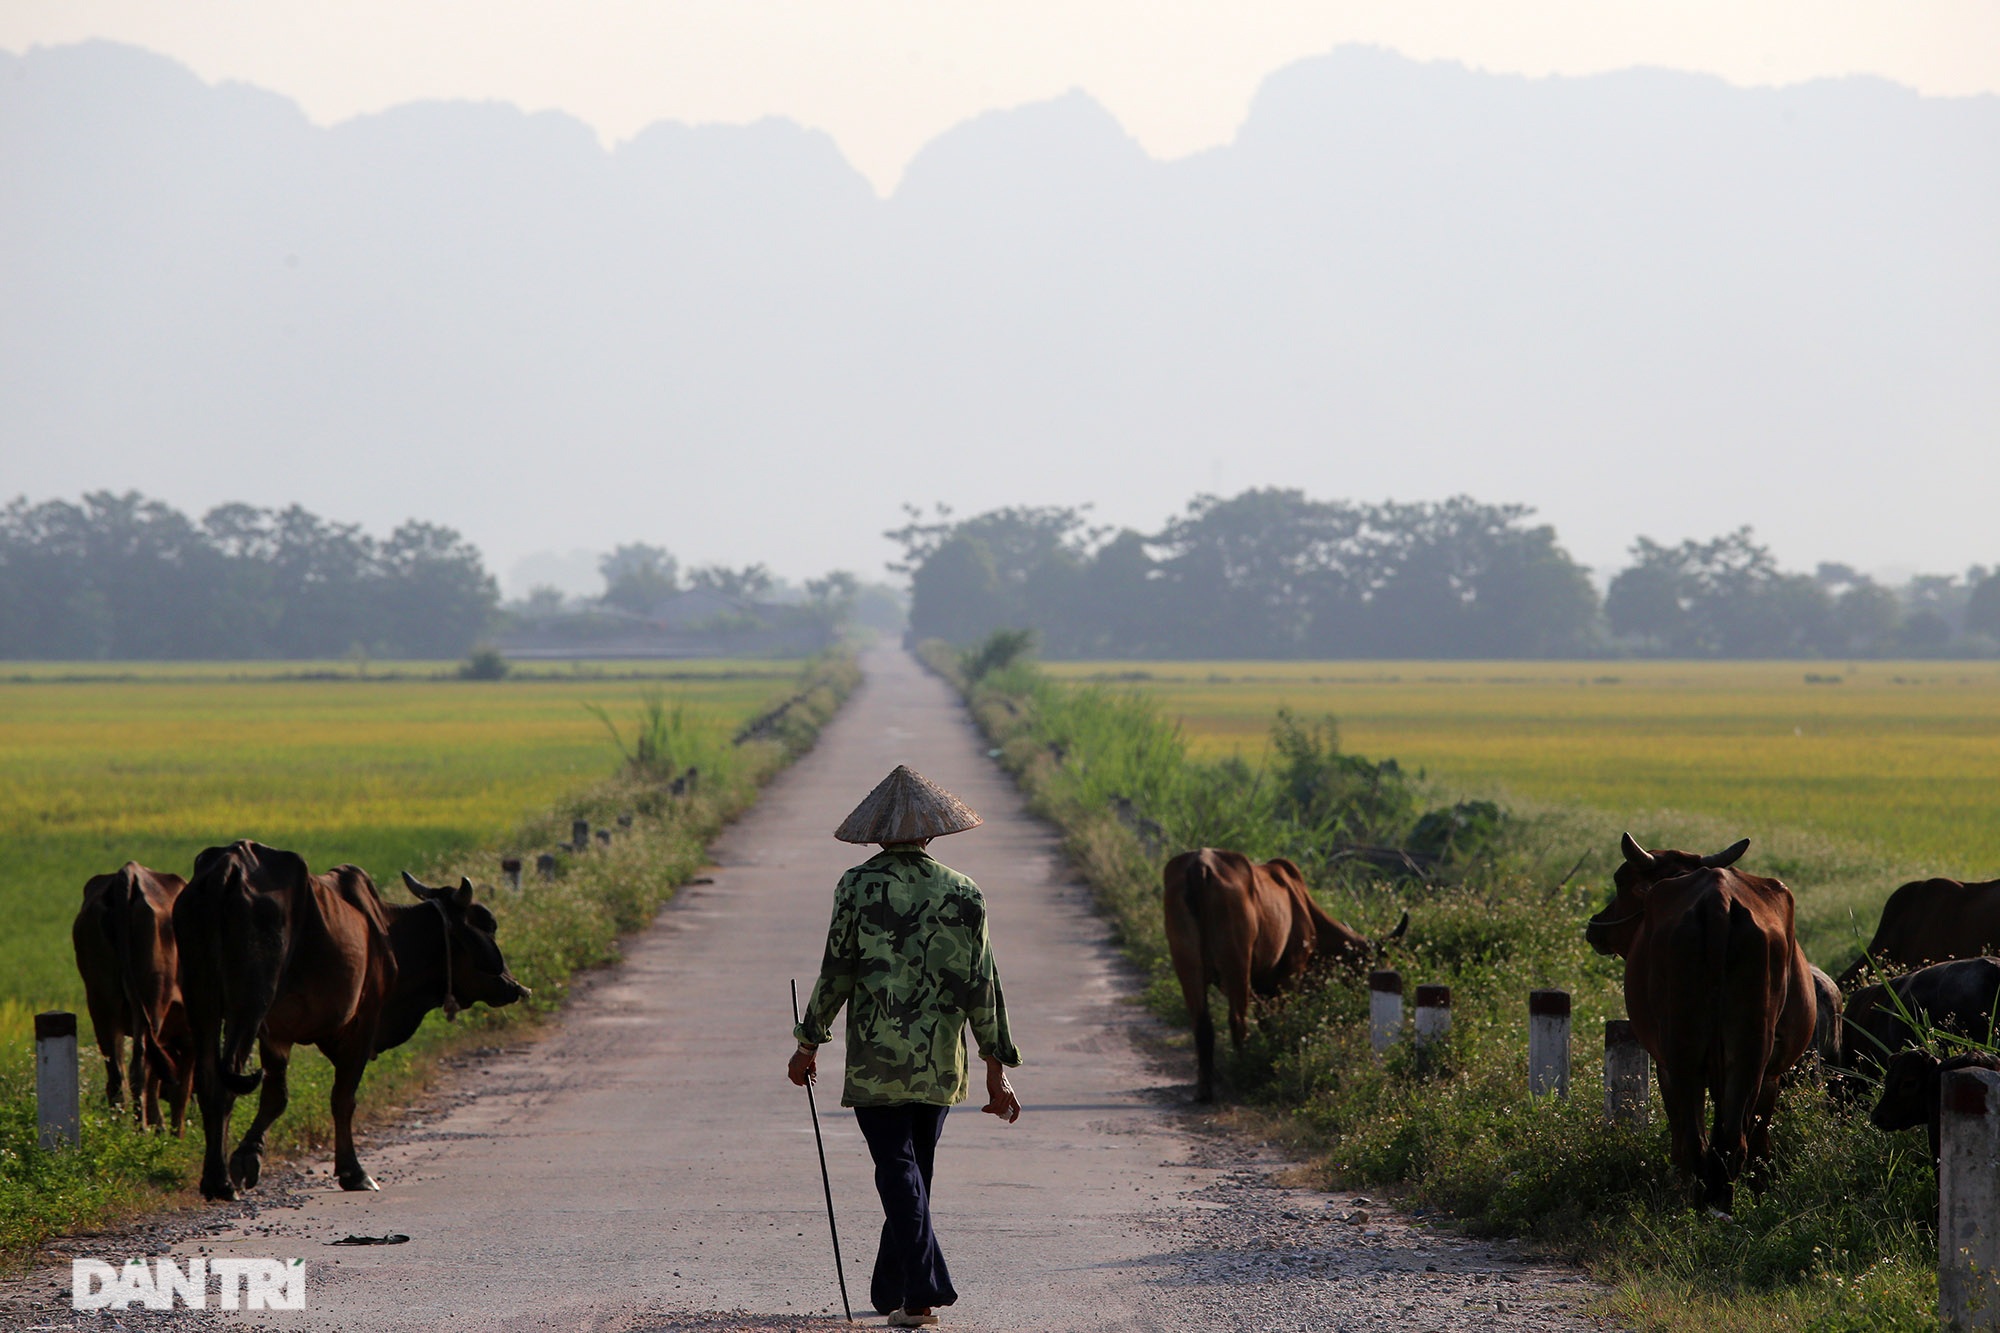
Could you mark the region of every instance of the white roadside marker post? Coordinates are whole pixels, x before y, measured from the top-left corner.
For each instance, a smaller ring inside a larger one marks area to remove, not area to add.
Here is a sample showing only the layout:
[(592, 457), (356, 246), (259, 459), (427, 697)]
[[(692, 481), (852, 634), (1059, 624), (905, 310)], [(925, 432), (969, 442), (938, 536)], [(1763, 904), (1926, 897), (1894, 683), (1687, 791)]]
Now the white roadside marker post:
[(1551, 1093), (1559, 1097), (1567, 1097), (1570, 1065), (1570, 1030), (1571, 998), (1568, 992), (1553, 989), (1531, 991), (1529, 998), (1529, 1088), (1532, 1095), (1540, 1096)]
[(80, 1098), (76, 1015), (68, 1012), (53, 1011), (36, 1014), (34, 1022), (38, 1144), (44, 1150), (80, 1144)]
[(1945, 1330), (2000, 1330), (2000, 1072), (1978, 1069), (1945, 1072), (1940, 1088), (1939, 1237), (1939, 1322)]
[(1447, 1037), (1450, 1032), (1452, 1019), (1450, 986), (1435, 984), (1420, 984), (1416, 989), (1416, 1003), (1414, 1023), (1415, 1042), (1420, 1047), (1428, 1046)]
[(1606, 1114), (1609, 1120), (1644, 1127), (1648, 1118), (1648, 1104), (1650, 1057), (1635, 1035), (1629, 1020), (1606, 1020), (1604, 1026), (1604, 1079)]
[(1386, 1051), (1400, 1038), (1403, 1018), (1403, 982), (1399, 972), (1392, 970), (1378, 970), (1370, 973), (1370, 1036), (1372, 1049), (1378, 1056)]

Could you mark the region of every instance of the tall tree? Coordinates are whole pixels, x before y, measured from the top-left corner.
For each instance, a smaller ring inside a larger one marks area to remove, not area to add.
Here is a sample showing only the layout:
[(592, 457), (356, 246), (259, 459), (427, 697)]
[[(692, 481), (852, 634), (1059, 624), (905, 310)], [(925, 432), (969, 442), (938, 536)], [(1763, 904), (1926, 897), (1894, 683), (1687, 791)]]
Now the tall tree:
[(1613, 632), (1673, 655), (1700, 657), (1813, 656), (1839, 652), (1844, 645), (1833, 599), (1813, 576), (1782, 573), (1769, 549), (1757, 543), (1748, 526), (1708, 541), (1689, 540), (1671, 548), (1642, 537), (1634, 545), (1635, 564), (1615, 577), (1607, 594), (1606, 615)]
[(693, 570), (690, 576), (691, 585), (696, 588), (714, 592), (733, 598), (749, 600), (761, 597), (768, 593), (774, 585), (773, 576), (763, 564), (757, 563), (737, 569), (719, 565), (707, 566)]
[(954, 643), (968, 643), (996, 629), (1019, 623), (1026, 608), (1002, 586), (992, 551), (980, 538), (956, 535), (934, 548), (912, 574), (910, 623), (920, 636), (941, 638)]
[(649, 612), (678, 589), (678, 565), (672, 554), (663, 548), (643, 543), (629, 543), (618, 546), (599, 560), (599, 570), (606, 583), (603, 601), (610, 606), (637, 614)]

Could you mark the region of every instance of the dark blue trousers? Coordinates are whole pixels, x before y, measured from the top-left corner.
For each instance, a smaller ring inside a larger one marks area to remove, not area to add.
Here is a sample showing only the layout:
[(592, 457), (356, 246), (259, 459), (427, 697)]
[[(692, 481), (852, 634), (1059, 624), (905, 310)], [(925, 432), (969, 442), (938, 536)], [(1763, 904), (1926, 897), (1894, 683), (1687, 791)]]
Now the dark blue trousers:
[(874, 1162), (876, 1184), (886, 1217), (871, 1283), (871, 1302), (884, 1315), (897, 1309), (952, 1305), (957, 1296), (931, 1226), (930, 1193), (934, 1154), (949, 1108), (919, 1102), (854, 1109)]

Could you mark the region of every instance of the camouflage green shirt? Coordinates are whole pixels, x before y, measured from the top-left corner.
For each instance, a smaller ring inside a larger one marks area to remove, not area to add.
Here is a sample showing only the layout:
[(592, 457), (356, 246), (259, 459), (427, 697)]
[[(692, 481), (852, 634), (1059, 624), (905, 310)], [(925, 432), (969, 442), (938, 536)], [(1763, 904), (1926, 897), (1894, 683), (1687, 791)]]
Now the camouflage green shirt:
[(982, 896), (975, 883), (914, 846), (899, 846), (882, 852), (845, 873), (838, 884), (822, 969), (795, 1037), (813, 1046), (825, 1043), (843, 1003), (847, 1008), (844, 1106), (874, 1106), (913, 1102), (951, 1106), (967, 1097), (967, 1070), (963, 1032), (969, 1022), (981, 1055), (1014, 1067), (1022, 1061), (1011, 1037), (1001, 986), (991, 951)]

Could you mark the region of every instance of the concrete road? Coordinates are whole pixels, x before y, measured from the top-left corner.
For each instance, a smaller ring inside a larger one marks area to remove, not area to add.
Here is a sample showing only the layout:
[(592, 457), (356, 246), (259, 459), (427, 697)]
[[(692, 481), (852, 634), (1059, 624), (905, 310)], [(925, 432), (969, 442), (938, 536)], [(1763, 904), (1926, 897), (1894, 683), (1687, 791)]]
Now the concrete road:
[[(1486, 1277), (1505, 1269), (1506, 1298), (1535, 1309), (1523, 1327), (1552, 1327), (1579, 1290), (1564, 1274), (1523, 1269), (1509, 1255), (1388, 1223), (1357, 1224), (1350, 1199), (1275, 1189), (1238, 1148), (1194, 1131), (1177, 1088), (1132, 1043), (1137, 1017), (1104, 929), (1062, 864), (1052, 831), (1031, 818), (947, 689), (899, 652), (870, 656), (865, 684), (809, 754), (718, 845), (713, 883), (689, 887), (627, 950), (626, 963), (588, 989), (547, 1038), (463, 1075), (470, 1088), (404, 1144), (362, 1143), (380, 1194), (343, 1194), (321, 1173), (283, 1203), (237, 1219), (222, 1233), (169, 1244), (175, 1252), (306, 1258), (311, 1270), (307, 1311), (257, 1317), (269, 1326), (342, 1330), (763, 1329), (818, 1326), (840, 1311), (805, 1094), (782, 1078), (791, 1047), (788, 979), (813, 980), (837, 876), (862, 854), (829, 835), (844, 813), (899, 761), (964, 797), (988, 822), (933, 849), (983, 886), (1024, 1066), (1015, 1076), (1027, 1113), (1012, 1127), (977, 1112), (978, 1097), (952, 1114), (940, 1149), (935, 1207), (939, 1235), (961, 1293), (947, 1326), (978, 1330), (1515, 1326)], [(839, 1039), (822, 1054), (821, 1115), (855, 1313), (876, 1323), (865, 1296), (880, 1219), (864, 1146), (839, 1098)], [(371, 1249), (326, 1249), (341, 1235), (405, 1232), (409, 1244)]]

